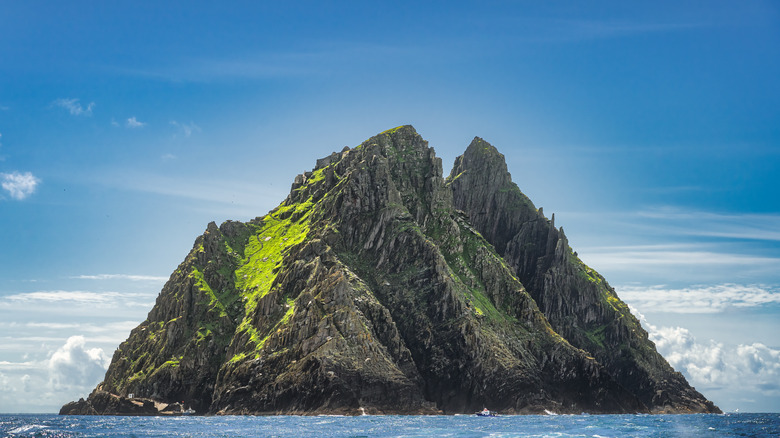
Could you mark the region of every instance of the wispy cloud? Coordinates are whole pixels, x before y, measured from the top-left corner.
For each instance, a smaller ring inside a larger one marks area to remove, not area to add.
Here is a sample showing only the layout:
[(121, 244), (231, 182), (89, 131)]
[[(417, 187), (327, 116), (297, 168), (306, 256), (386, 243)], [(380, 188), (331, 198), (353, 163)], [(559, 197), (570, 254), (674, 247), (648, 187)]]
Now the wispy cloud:
[(120, 331), (121, 332), (127, 332), (138, 325), (139, 321), (120, 321), (96, 324), (95, 323), (73, 322), (41, 322), (29, 321), (21, 323), (14, 322), (8, 323), (0, 323), (0, 327), (32, 329), (41, 329), (57, 331), (68, 330), (78, 332), (100, 333)]
[(754, 240), (774, 242), (780, 241), (780, 213), (729, 213), (689, 209), (675, 206), (660, 206), (632, 211), (618, 212), (562, 212), (559, 216), (574, 218), (581, 222), (591, 222), (595, 225), (608, 223), (610, 228), (625, 230), (633, 235), (640, 232), (644, 235), (652, 235), (657, 242), (657, 237), (676, 238), (682, 237), (711, 238), (721, 240)]
[(75, 98), (60, 98), (51, 103), (52, 105), (60, 107), (66, 109), (71, 115), (78, 116), (91, 116), (93, 108), (95, 107), (95, 103), (91, 102), (84, 107), (79, 103), (79, 99)]
[(578, 19), (563, 19), (561, 20), (551, 20), (547, 21), (550, 28), (557, 30), (559, 34), (574, 39), (595, 39), (610, 38), (659, 33), (677, 32), (700, 28), (707, 26), (701, 23), (685, 22), (647, 22), (625, 21), (613, 21)]
[(163, 282), (169, 279), (166, 277), (142, 275), (122, 274), (98, 274), (96, 275), (83, 275), (73, 276), (72, 278), (76, 279), (93, 280), (118, 280), (141, 281)]
[(592, 247), (580, 248), (581, 253), (586, 254), (588, 263), (596, 266), (640, 268), (644, 266), (657, 265), (670, 266), (693, 265), (709, 265), (780, 266), (780, 258), (768, 257), (717, 251), (718, 247), (708, 244), (659, 244), (657, 245), (647, 245)]
[(25, 199), (34, 193), (41, 181), (41, 180), (29, 172), (22, 173), (18, 172), (13, 172), (11, 173), (0, 173), (0, 179), (3, 181), (0, 184), (5, 191), (14, 199), (21, 200)]
[(344, 69), (346, 65), (358, 63), (363, 66), (371, 64), (369, 60), (407, 59), (412, 56), (420, 60), (425, 52), (418, 44), (392, 45), (345, 41), (318, 41), (310, 41), (306, 49), (292, 49), (284, 51), (259, 51), (231, 56), (222, 55), (209, 57), (192, 58), (184, 57), (172, 60), (168, 63), (143, 68), (119, 68), (120, 73), (166, 80), (181, 81), (208, 81), (224, 79), (255, 79), (302, 76), (317, 76)]
[(653, 209), (644, 210), (636, 213), (636, 218), (654, 221), (659, 227), (663, 227), (669, 232), (694, 236), (717, 237), (721, 238), (780, 241), (780, 214), (729, 214), (683, 209), (675, 207), (661, 207)]
[[(689, 284), (744, 283), (780, 283), (780, 215), (775, 213), (754, 214), (705, 211), (673, 207), (657, 207), (625, 212), (565, 212), (559, 216), (576, 220), (579, 228), (568, 229), (575, 249), (584, 261), (614, 282), (642, 281), (646, 284), (671, 283)], [(584, 238), (591, 245), (577, 245)]]
[(182, 178), (142, 172), (123, 172), (117, 171), (103, 176), (99, 179), (98, 183), (130, 190), (167, 196), (203, 201), (196, 207), (211, 211), (220, 210), (220, 214), (229, 214), (252, 218), (264, 213), (275, 206), (287, 194), (283, 189), (261, 184), (255, 184), (237, 180), (216, 180), (204, 181), (200, 179)]
[(40, 291), (14, 294), (6, 296), (0, 302), (0, 307), (8, 307), (13, 304), (22, 303), (36, 305), (66, 303), (85, 306), (96, 306), (108, 308), (139, 307), (151, 307), (153, 298), (150, 295), (137, 293), (107, 292), (75, 291), (53, 290), (55, 291)]
[(674, 368), (682, 372), (694, 386), (701, 388), (725, 387), (735, 393), (743, 393), (748, 390), (774, 396), (780, 395), (780, 351), (760, 343), (729, 345), (713, 340), (699, 342), (688, 329), (681, 327), (658, 327), (652, 324), (635, 308), (629, 306), (644, 328), (648, 331), (649, 337), (656, 345), (657, 349)]
[[(613, 39), (659, 34), (671, 34), (694, 30), (713, 26), (715, 24), (693, 20), (678, 21), (643, 19), (624, 19), (572, 18), (548, 18), (521, 16), (514, 16), (510, 14), (502, 16), (489, 16), (481, 18), (475, 18), (481, 22), (475, 23), (473, 18), (469, 24), (477, 29), (486, 26), (503, 29), (505, 36), (504, 41), (510, 43), (544, 43), (563, 44), (594, 40)], [(472, 41), (480, 35), (467, 35)]]
[(680, 313), (719, 313), (734, 308), (750, 308), (768, 305), (780, 305), (780, 290), (768, 286), (754, 285), (722, 284), (718, 285), (703, 286), (673, 289), (661, 285), (648, 287), (628, 286), (621, 286), (615, 287), (620, 297), (631, 305), (644, 311)]
[(143, 122), (137, 120), (135, 116), (131, 117), (126, 120), (126, 126), (129, 128), (140, 128), (146, 126), (147, 123)]
[(36, 368), (40, 367), (40, 362), (34, 361), (13, 362), (9, 361), (0, 361), (0, 369), (9, 370), (24, 370)]
[(176, 127), (178, 131), (186, 137), (190, 137), (194, 132), (200, 132), (201, 128), (193, 122), (186, 123), (178, 122), (174, 120), (169, 123), (173, 126)]

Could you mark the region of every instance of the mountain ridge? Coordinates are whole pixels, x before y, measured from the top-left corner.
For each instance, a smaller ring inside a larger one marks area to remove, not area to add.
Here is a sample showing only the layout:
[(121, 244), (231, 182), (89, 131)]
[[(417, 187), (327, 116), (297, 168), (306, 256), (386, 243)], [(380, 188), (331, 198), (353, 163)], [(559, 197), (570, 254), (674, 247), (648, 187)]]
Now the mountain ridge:
[[(413, 127), (406, 125), (383, 132), (356, 146), (320, 159), (313, 170), (297, 176), (286, 199), (274, 210), (249, 222), (211, 223), (163, 288), (147, 318), (116, 351), (104, 380), (87, 399), (65, 405), (61, 414), (157, 414), (176, 403), (209, 414), (432, 413), (467, 413), (487, 406), (505, 413), (540, 413), (715, 412), (718, 408), (688, 395), (686, 381), (660, 387), (657, 399), (627, 388), (604, 361), (578, 345), (589, 346), (572, 330), (573, 344), (554, 327), (563, 326), (554, 312), (545, 317), (552, 289), (539, 288), (525, 267), (533, 255), (541, 268), (532, 271), (546, 278), (569, 278), (555, 271), (572, 256), (562, 230), (558, 232), (524, 195), (498, 196), (511, 180), (501, 154), (485, 141), (476, 137), (445, 181), (441, 161)], [(539, 255), (514, 251), (512, 243), (523, 229), (538, 230), (532, 237), (545, 246)], [(498, 213), (475, 220), (484, 206), (466, 193), (504, 202)], [(487, 180), (475, 179), (480, 165), (492, 169)], [(477, 158), (480, 149), (501, 160)], [(521, 279), (527, 277), (533, 286), (529, 293)]]

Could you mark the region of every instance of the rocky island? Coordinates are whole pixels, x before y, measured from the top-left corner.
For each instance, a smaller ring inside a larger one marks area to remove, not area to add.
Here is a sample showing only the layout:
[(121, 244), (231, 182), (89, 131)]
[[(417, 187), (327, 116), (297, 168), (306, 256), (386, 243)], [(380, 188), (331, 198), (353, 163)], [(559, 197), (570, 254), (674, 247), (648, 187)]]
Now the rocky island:
[(572, 413), (714, 413), (721, 411), (687, 383), (658, 352), (639, 323), (604, 278), (577, 258), (564, 233), (513, 184), (502, 154), (484, 140), (475, 137), (445, 180), (440, 159), (412, 126), (400, 126), (317, 161), (315, 169), (295, 177), (289, 196), (271, 212), (248, 222), (211, 223), (164, 286), (148, 316), (117, 349), (103, 381), (86, 399), (66, 404), (59, 414), (104, 414), (155, 415), (190, 407), (198, 414), (469, 414), (486, 406), (505, 414)]

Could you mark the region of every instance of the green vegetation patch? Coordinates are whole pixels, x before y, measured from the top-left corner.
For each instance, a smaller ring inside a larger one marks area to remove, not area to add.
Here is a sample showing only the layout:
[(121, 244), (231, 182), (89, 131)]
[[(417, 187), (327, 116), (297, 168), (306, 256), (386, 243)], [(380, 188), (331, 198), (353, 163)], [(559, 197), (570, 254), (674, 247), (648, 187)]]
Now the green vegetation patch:
[[(310, 230), (309, 216), (314, 203), (310, 199), (305, 202), (286, 206), (281, 206), (264, 217), (259, 225), (252, 224), (255, 230), (245, 247), (242, 265), (235, 271), (237, 289), (242, 292), (245, 298), (245, 311), (247, 315), (253, 314), (259, 300), (270, 291), (284, 257), (291, 247), (304, 241)], [(296, 221), (291, 220), (297, 215), (289, 215), (290, 210), (300, 214)]]
[(584, 332), (586, 336), (592, 343), (598, 345), (601, 349), (605, 348), (605, 335), (604, 333), (608, 326), (609, 325), (605, 324), (589, 330), (585, 330)]
[(389, 129), (380, 133), (380, 135), (387, 134), (392, 134), (405, 127), (405, 125), (402, 125), (397, 127)]
[[(279, 320), (271, 327), (255, 327), (253, 320), (259, 301), (271, 292), (285, 257), (291, 249), (305, 241), (311, 232), (311, 216), (318, 202), (325, 198), (328, 194), (323, 194), (322, 198), (315, 199), (311, 196), (302, 201), (284, 203), (260, 219), (247, 225), (251, 232), (243, 249), (243, 254), (235, 273), (235, 286), (244, 301), (244, 317), (236, 331), (243, 334), (247, 340), (248, 351), (239, 352), (230, 359), (229, 363), (235, 363), (250, 357), (258, 357), (269, 337), (289, 322), (295, 311), (295, 302), (291, 297), (286, 298), (287, 310), (275, 316)], [(313, 193), (314, 186), (324, 183), (326, 173), (330, 167), (337, 164), (333, 164), (313, 171), (299, 190), (301, 193)]]
[(189, 275), (191, 277), (195, 280), (195, 284), (209, 299), (208, 307), (210, 311), (217, 311), (220, 317), (228, 316), (226, 307), (227, 308), (236, 298), (232, 291), (220, 291), (216, 294), (205, 279), (203, 273), (197, 267), (193, 266)]
[[(482, 273), (473, 266), (478, 257), (478, 253), (481, 249), (484, 255), (490, 258), (493, 265), (502, 265), (507, 276), (512, 276), (511, 271), (505, 264), (504, 260), (497, 255), (490, 244), (475, 230), (466, 228), (463, 224), (459, 224), (460, 232), (460, 240), (463, 246), (463, 251), (457, 252), (451, 250), (452, 246), (449, 241), (440, 246), (447, 262), (455, 277), (459, 279), (466, 286), (469, 303), (473, 306), (476, 316), (485, 317), (490, 321), (515, 321), (516, 319), (507, 313), (499, 310), (487, 295), (487, 288), (482, 280)], [(447, 233), (440, 234), (440, 238), (447, 239)], [(483, 251), (488, 251), (487, 255)]]
[[(295, 301), (289, 297), (286, 299), (287, 309), (276, 324), (270, 328), (265, 336), (262, 336), (260, 331), (254, 326), (249, 318), (244, 319), (237, 329), (238, 332), (243, 332), (248, 336), (250, 346), (254, 351), (253, 358), (258, 358), (260, 354), (270, 336), (279, 331), (288, 323), (294, 314), (295, 310)], [(236, 354), (232, 357), (229, 362), (234, 363), (241, 361), (248, 357), (247, 351)]]

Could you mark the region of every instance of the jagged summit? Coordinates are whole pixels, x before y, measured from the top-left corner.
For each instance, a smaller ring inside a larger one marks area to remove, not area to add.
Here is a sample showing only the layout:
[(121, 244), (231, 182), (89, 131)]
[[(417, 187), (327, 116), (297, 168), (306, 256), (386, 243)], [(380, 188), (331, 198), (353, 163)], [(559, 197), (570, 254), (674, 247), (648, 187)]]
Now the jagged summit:
[[(609, 350), (623, 342), (630, 347), (619, 350), (619, 363), (649, 375), (638, 387), (642, 390), (655, 381), (656, 366), (623, 359), (634, 348), (649, 350), (640, 357), (663, 361), (646, 338), (634, 343), (626, 330), (642, 329), (618, 321), (627, 317), (611, 289), (587, 289), (561, 231), (555, 229), (511, 181), (502, 155), (485, 141), (476, 137), (445, 181), (441, 161), (411, 125), (404, 125), (381, 133), (356, 146), (318, 160), (314, 170), (297, 176), (286, 199), (271, 212), (250, 222), (211, 223), (164, 287), (148, 316), (117, 349), (103, 382), (85, 399), (64, 406), (61, 413), (101, 414), (174, 412), (182, 401), (200, 413), (227, 414), (300, 413), (465, 413), (486, 407), (506, 413), (579, 412), (608, 413), (666, 411), (705, 411), (706, 405), (676, 396), (688, 386), (684, 380), (651, 387), (663, 393), (649, 402), (644, 392), (628, 386), (619, 373), (610, 369)], [(566, 327), (567, 322), (581, 321), (591, 324), (584, 333)], [(605, 348), (591, 352), (581, 337)], [(605, 299), (615, 310), (590, 302)], [(588, 278), (604, 281), (593, 271)]]
[(625, 387), (631, 390), (654, 412), (719, 412), (718, 408), (689, 386), (682, 375), (674, 370), (655, 349), (646, 332), (602, 276), (583, 263), (570, 248), (562, 228), (555, 229), (554, 216), (548, 221), (544, 216), (511, 180), (502, 155), (485, 141), (476, 138), (462, 155), (457, 158), (448, 182), (452, 188), (455, 206), (468, 214), (472, 223), (496, 249), (527, 289), (554, 329), (575, 346), (591, 353)]

